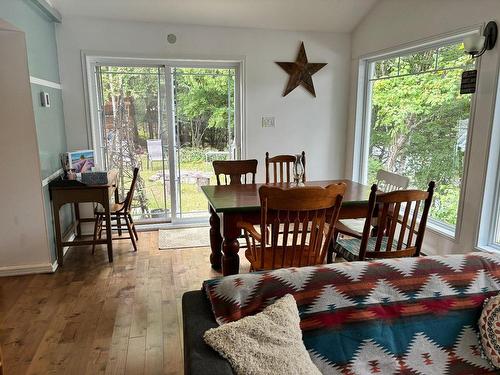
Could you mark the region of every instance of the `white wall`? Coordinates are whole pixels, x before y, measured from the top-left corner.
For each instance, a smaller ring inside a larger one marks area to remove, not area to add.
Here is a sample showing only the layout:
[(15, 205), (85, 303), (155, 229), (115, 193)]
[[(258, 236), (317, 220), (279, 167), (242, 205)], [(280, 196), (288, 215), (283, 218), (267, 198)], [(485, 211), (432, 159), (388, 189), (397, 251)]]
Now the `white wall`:
[(0, 205), (2, 212), (0, 216), (0, 275), (7, 275), (33, 272), (50, 271), (51, 267), (42, 194), (40, 164), (27, 61), (27, 53), (24, 33), (0, 19), (0, 49), (2, 53), (2, 62), (0, 66), (0, 117), (2, 121), (2, 135), (0, 139), (0, 170), (2, 174), (0, 186)]
[[(346, 176), (351, 177), (356, 111), (356, 99), (357, 75), (360, 57), (386, 50), (395, 49), (406, 44), (456, 31), (466, 27), (482, 24), (492, 20), (500, 21), (500, 1), (494, 0), (381, 0), (357, 27), (352, 36), (351, 90), (349, 106), (349, 117), (347, 135), (347, 149)], [(476, 107), (473, 119), (472, 138), (467, 181), (465, 181), (465, 200), (462, 229), (455, 241), (430, 231), (427, 232), (424, 247), (427, 253), (469, 252), (474, 248), (483, 191), (490, 134), (492, 122), (494, 99), (497, 83), (500, 58), (498, 43), (495, 49), (486, 53), (481, 59), (478, 88), (476, 95)]]
[[(307, 155), (308, 179), (322, 179), (343, 177), (350, 65), (350, 38), (349, 34), (277, 31), (254, 29), (169, 25), (162, 24), (115, 21), (92, 18), (66, 17), (57, 30), (61, 80), (63, 84), (63, 93), (68, 149), (88, 148), (87, 121), (85, 113), (81, 57), (81, 50), (126, 55), (139, 55), (154, 58), (233, 59), (245, 58), (245, 86), (246, 157), (259, 159), (259, 179), (262, 180), (264, 168), (263, 162), (265, 153), (296, 153), (304, 149)], [(284, 98), (281, 95), (289, 76), (273, 61), (294, 61), (300, 41), (304, 41), (309, 61), (329, 64), (313, 76), (318, 98), (313, 97), (301, 87)], [(275, 115), (277, 124), (275, 129), (261, 129), (261, 119), (262, 115)], [(170, 33), (177, 34), (177, 44), (167, 44), (166, 35)]]

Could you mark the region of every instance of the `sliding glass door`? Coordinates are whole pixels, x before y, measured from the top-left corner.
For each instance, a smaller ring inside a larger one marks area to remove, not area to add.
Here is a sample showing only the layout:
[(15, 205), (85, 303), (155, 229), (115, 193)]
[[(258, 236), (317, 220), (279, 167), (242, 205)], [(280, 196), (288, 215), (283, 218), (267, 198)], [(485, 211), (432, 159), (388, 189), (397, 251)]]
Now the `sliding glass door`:
[(134, 166), (139, 166), (141, 170), (135, 194), (133, 212), (137, 222), (195, 221), (205, 220), (207, 216), (207, 204), (200, 187), (215, 182), (211, 162), (215, 160), (238, 158), (240, 142), (237, 67), (211, 66), (181, 66), (165, 64), (150, 66), (144, 65), (124, 66), (117, 63), (97, 63), (93, 65), (95, 84), (95, 104), (94, 144), (100, 155), (101, 163), (105, 169), (117, 169), (120, 174), (120, 194), (123, 199), (126, 194)]

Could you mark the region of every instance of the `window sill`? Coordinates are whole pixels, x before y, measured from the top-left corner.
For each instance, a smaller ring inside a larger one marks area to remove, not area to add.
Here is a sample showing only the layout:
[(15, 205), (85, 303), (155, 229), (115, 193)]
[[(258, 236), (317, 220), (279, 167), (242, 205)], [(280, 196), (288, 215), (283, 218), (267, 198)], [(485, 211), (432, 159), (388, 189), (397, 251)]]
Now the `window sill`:
[(500, 245), (490, 244), (486, 245), (477, 245), (474, 249), (474, 250), (479, 251), (491, 253), (496, 253), (496, 254), (500, 253)]
[(452, 226), (447, 225), (431, 219), (428, 219), (427, 225), (427, 229), (438, 235), (454, 241), (457, 239), (456, 232), (456, 228)]

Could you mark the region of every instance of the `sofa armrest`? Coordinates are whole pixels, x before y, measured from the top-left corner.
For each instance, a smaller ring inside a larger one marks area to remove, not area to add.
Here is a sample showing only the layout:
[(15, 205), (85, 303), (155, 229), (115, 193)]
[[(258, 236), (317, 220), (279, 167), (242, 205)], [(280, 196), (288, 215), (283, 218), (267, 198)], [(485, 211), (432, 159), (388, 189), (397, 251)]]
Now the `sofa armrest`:
[(185, 375), (213, 375), (217, 374), (226, 375), (233, 375), (233, 372), (228, 362), (203, 341), (203, 333), (208, 329), (218, 327), (211, 309), (210, 304), (203, 291), (192, 291), (184, 293), (182, 300), (183, 331), (184, 335), (184, 361)]

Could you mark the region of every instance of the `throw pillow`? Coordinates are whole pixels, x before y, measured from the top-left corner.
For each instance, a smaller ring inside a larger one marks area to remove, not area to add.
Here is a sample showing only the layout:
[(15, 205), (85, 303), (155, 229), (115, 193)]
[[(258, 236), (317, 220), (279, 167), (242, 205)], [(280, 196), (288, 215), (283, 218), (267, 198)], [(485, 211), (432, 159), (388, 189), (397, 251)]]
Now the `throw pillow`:
[(302, 333), (300, 327), (300, 319), (295, 299), (292, 295), (288, 294), (267, 307), (260, 313), (206, 331), (204, 335), (205, 342), (230, 362), (233, 369), (238, 375), (277, 374), (287, 375), (292, 374), (322, 374), (312, 362), (302, 340)]
[(484, 354), (493, 366), (500, 369), (500, 295), (496, 296), (491, 298), (485, 302), (479, 321), (480, 339), (483, 351)]

